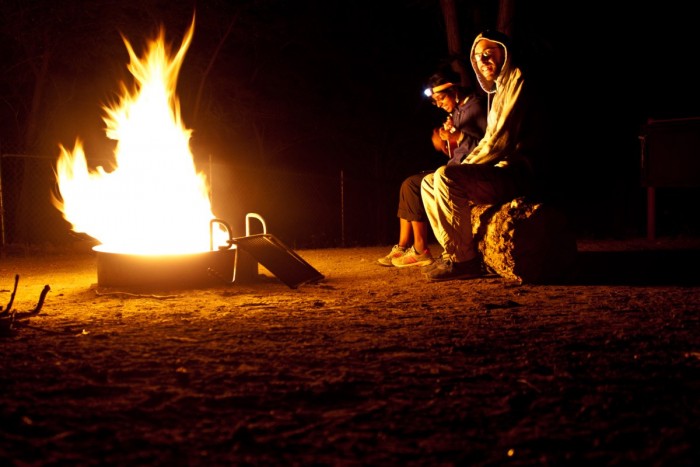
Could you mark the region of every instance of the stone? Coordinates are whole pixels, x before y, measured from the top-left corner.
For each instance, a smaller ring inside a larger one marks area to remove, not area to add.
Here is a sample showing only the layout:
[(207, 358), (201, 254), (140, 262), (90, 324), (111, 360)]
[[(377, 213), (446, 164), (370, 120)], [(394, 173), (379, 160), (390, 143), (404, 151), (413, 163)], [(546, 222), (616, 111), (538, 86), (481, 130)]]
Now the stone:
[(549, 204), (529, 201), (524, 198), (517, 198), (502, 205), (473, 205), (471, 216), (474, 236), (486, 266), (502, 277), (521, 283), (548, 283), (561, 281), (573, 273), (577, 254), (577, 246), (575, 236), (569, 228), (566, 216), (561, 209)]

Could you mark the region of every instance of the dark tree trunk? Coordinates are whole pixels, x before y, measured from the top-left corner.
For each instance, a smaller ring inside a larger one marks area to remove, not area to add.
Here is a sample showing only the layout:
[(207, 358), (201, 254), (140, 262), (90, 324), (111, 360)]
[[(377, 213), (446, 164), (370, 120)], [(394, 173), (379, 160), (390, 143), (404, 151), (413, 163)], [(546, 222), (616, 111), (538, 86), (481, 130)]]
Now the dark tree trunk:
[(440, 0), (441, 7), (445, 23), (445, 28), (449, 54), (451, 61), (451, 66), (454, 71), (460, 74), (463, 86), (471, 86), (472, 82), (463, 51), (463, 41), (460, 32), (459, 24), (455, 0)]
[(514, 8), (515, 10), (514, 0), (499, 0), (498, 23), (498, 30), (512, 37), (513, 28)]

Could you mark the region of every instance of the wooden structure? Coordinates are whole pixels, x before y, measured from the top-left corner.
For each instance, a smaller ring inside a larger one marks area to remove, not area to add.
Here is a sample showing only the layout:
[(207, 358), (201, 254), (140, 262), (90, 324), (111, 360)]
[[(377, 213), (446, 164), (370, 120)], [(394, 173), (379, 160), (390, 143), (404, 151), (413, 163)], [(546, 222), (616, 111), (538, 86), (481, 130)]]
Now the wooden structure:
[(650, 120), (644, 125), (640, 136), (641, 146), (641, 185), (647, 189), (647, 238), (653, 241), (656, 237), (656, 189), (664, 187), (700, 187), (700, 118), (691, 118), (660, 120)]

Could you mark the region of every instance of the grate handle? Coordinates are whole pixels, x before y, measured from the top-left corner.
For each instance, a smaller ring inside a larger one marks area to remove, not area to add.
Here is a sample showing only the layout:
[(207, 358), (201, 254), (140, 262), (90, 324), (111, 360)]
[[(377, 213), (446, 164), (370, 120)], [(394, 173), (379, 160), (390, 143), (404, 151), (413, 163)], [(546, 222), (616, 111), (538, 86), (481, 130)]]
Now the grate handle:
[(248, 213), (245, 218), (246, 224), (246, 236), (250, 236), (250, 219), (253, 218), (257, 219), (261, 224), (262, 226), (263, 234), (267, 234), (266, 224), (264, 220), (259, 214), (255, 213)]

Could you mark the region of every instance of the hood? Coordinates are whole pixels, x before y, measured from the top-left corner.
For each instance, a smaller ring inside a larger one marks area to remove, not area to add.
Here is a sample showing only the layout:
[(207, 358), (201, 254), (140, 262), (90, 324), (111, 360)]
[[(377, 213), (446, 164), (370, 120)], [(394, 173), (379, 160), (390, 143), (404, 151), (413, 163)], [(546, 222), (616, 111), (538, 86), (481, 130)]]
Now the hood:
[(485, 39), (495, 42), (502, 46), (504, 50), (504, 62), (500, 72), (499, 77), (504, 75), (504, 71), (511, 67), (511, 57), (508, 51), (510, 40), (506, 35), (498, 31), (487, 30), (477, 35), (473, 42), (470, 52), (470, 60), (477, 79), (482, 89), (489, 94), (494, 93), (496, 89), (496, 81), (490, 80), (483, 76), (478, 68), (474, 54), (474, 52), (476, 45), (480, 40)]

